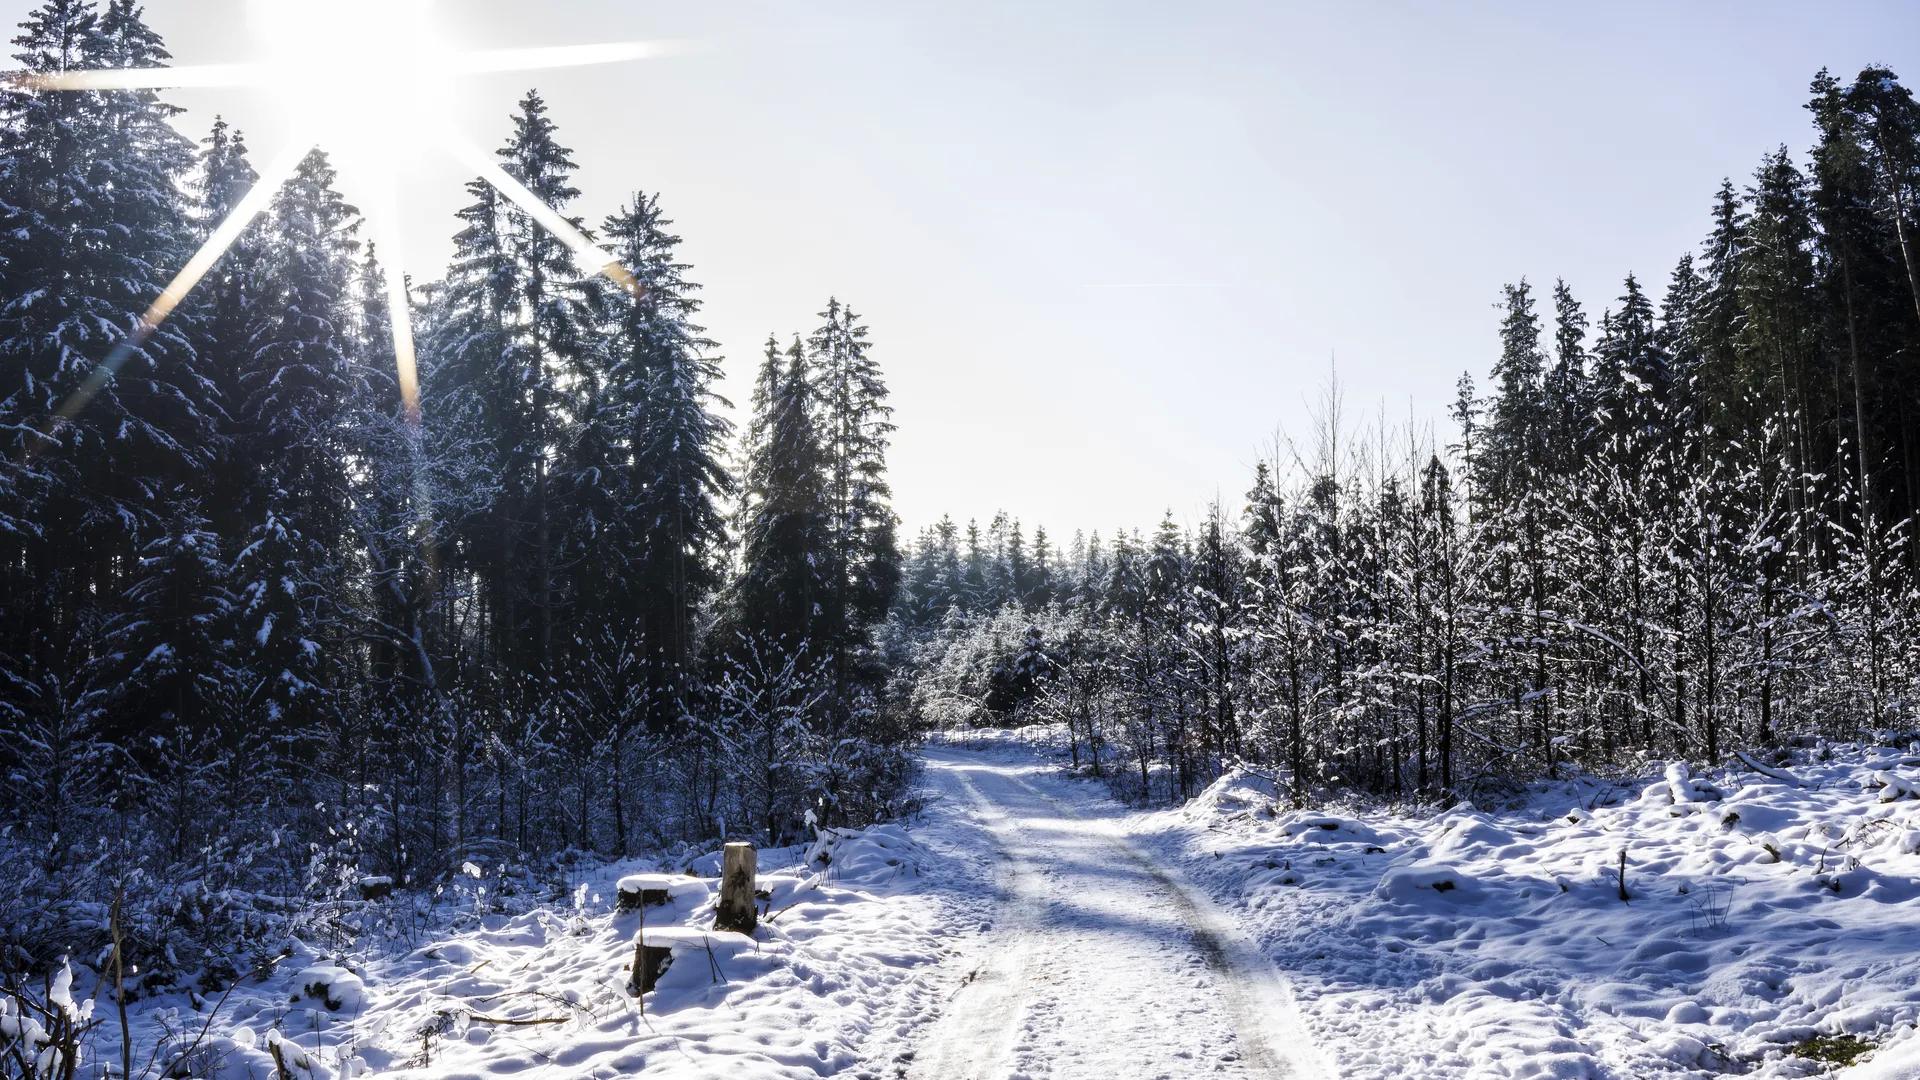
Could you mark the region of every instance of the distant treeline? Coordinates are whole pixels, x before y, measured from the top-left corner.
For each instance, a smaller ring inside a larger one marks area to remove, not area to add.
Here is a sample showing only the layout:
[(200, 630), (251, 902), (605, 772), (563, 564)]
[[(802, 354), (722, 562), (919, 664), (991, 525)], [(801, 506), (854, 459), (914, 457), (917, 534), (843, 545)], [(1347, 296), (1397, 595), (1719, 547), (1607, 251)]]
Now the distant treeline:
[(1125, 766), (1158, 795), (1184, 796), (1233, 758), (1280, 768), (1299, 800), (1323, 785), (1432, 796), (1481, 784), (1669, 756), (1708, 760), (1791, 737), (1920, 728), (1914, 516), (1920, 505), (1920, 108), (1890, 70), (1870, 66), (1849, 83), (1819, 73), (1808, 101), (1818, 140), (1804, 162), (1783, 149), (1765, 156), (1747, 184), (1721, 183), (1702, 250), (1681, 256), (1658, 303), (1632, 275), (1596, 322), (1562, 282), (1543, 297), (1525, 280), (1503, 288), (1497, 352), (1485, 394), (1462, 375), (1447, 446), (1420, 432), (1348, 433), (1332, 394), (1314, 437), (1261, 464), (1241, 506), (1216, 506), (1198, 529), (1076, 536), (1064, 550), (1002, 517), (985, 531), (942, 521), (913, 544), (901, 609), (910, 664), (898, 691), (926, 721), (945, 725), (1033, 717), (1068, 723), (1082, 759), (1105, 771)]

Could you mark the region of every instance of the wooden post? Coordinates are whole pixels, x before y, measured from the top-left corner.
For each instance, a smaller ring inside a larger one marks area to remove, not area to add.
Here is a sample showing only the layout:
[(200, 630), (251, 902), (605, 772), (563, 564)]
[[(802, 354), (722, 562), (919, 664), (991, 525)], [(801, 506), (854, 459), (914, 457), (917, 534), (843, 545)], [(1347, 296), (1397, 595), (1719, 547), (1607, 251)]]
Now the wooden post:
[(755, 897), (757, 854), (750, 842), (728, 842), (724, 848), (721, 893), (715, 920), (715, 930), (751, 933), (757, 924)]

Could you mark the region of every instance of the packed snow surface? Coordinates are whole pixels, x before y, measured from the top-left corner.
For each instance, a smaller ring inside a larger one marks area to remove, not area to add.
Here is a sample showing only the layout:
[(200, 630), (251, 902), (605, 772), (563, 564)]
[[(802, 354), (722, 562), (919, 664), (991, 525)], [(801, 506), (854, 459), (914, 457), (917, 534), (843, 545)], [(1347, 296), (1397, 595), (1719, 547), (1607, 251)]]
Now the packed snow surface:
[(1078, 1078), (1315, 1077), (1326, 1075), (1296, 1017), (1285, 984), (1222, 910), (1186, 883), (1179, 871), (1137, 847), (1128, 836), (1133, 817), (1084, 783), (1063, 782), (1032, 758), (1009, 760), (948, 747), (927, 751), (928, 787), (937, 799), (926, 834), (931, 850), (996, 886), (980, 907), (983, 931), (948, 974), (959, 976), (941, 1017), (916, 1048), (907, 1076), (932, 1080), (1038, 1077)]

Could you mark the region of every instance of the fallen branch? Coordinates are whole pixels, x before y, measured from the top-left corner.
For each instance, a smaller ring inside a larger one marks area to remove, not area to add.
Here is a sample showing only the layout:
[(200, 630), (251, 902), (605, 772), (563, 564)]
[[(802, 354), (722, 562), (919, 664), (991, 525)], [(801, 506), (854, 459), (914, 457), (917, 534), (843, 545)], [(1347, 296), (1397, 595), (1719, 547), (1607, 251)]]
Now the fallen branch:
[(1736, 751), (1735, 756), (1749, 768), (1767, 777), (1801, 788), (1807, 787), (1805, 782), (1792, 774), (1780, 769), (1763, 764), (1744, 751)]
[(510, 1026), (528, 1026), (565, 1023), (573, 1018), (565, 1016), (553, 1017), (518, 1018), (500, 1018), (477, 1014), (468, 1014), (469, 1022), (474, 1022)]

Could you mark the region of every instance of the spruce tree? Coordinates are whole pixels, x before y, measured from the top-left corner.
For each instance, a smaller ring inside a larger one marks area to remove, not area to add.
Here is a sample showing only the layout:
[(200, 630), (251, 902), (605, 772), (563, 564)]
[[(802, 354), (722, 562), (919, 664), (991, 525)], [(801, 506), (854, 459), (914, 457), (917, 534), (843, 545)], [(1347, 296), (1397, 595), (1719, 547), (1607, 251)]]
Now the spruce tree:
[(176, 726), (209, 728), (234, 710), (245, 688), (233, 664), (238, 654), (233, 637), (238, 606), (230, 582), (228, 561), (194, 500), (176, 487), (174, 506), (138, 555), (125, 596), (125, 609), (108, 622), (91, 680), (96, 703), (110, 718), (106, 729), (113, 741), (128, 747), (140, 746), (142, 734), (169, 735)]
[[(0, 564), (5, 566), (6, 609), (0, 651), (37, 668), (73, 655), (66, 640), (91, 625), (120, 598), (128, 569), (162, 526), (175, 485), (198, 480), (216, 453), (218, 401), (200, 369), (184, 321), (146, 328), (138, 321), (191, 248), (181, 187), (191, 162), (191, 146), (167, 123), (176, 111), (148, 91), (38, 92), (10, 79), (0, 95), (0, 299), (0, 509)], [(30, 13), (15, 41), (20, 69), (29, 74), (164, 65), (168, 53), (128, 0), (115, 0), (102, 12), (82, 0), (50, 0)]]
[(1743, 315), (1741, 296), (1742, 262), (1747, 241), (1747, 221), (1742, 201), (1730, 180), (1723, 180), (1714, 200), (1712, 229), (1705, 241), (1700, 266), (1702, 290), (1693, 330), (1701, 352), (1699, 378), (1700, 394), (1707, 405), (1710, 421), (1731, 436), (1744, 434), (1765, 418), (1751, 415), (1746, 399), (1748, 388), (1742, 385), (1739, 340)]
[(645, 649), (651, 658), (650, 695), (657, 729), (679, 708), (680, 680), (692, 660), (694, 623), (700, 605), (717, 585), (726, 524), (720, 503), (732, 490), (720, 453), (730, 427), (713, 410), (724, 405), (711, 390), (720, 373), (712, 343), (693, 320), (699, 311), (698, 286), (685, 278), (686, 265), (674, 260), (679, 238), (671, 233), (655, 197), (641, 194), (604, 224), (615, 254), (638, 283), (637, 296), (617, 302), (610, 333), (609, 396), (623, 422), (621, 433), (630, 449), (621, 522), (626, 615), (638, 616)]
[(828, 553), (834, 564), (835, 584), (827, 601), (848, 623), (863, 626), (881, 619), (891, 605), (900, 577), (896, 519), (889, 505), (891, 491), (886, 474), (886, 454), (893, 428), (886, 384), (871, 353), (867, 330), (851, 309), (832, 299), (821, 316), (825, 321), (808, 340), (819, 386), (820, 425), (832, 482), (831, 545)]
[(817, 658), (834, 654), (841, 646), (847, 627), (826, 617), (827, 604), (838, 583), (830, 574), (831, 524), (833, 489), (830, 461), (816, 426), (816, 386), (806, 350), (797, 338), (789, 349), (763, 423), (764, 442), (749, 470), (761, 479), (762, 491), (743, 532), (743, 563), (736, 587), (734, 626), (740, 635), (758, 635), (789, 650), (805, 649)]
[(1574, 470), (1583, 456), (1591, 407), (1587, 367), (1586, 339), (1589, 323), (1583, 308), (1563, 280), (1556, 280), (1553, 296), (1555, 317), (1554, 334), (1554, 361), (1544, 383), (1544, 406), (1547, 428), (1546, 464), (1558, 475), (1565, 476)]
[[(522, 672), (547, 672), (555, 659), (555, 624), (569, 592), (561, 567), (562, 516), (552, 470), (585, 407), (579, 393), (597, 384), (596, 287), (585, 283), (566, 243), (500, 197), (488, 183), (476, 180), (468, 186), (476, 200), (462, 211), (454, 265), (449, 277), (450, 381), (471, 390), (493, 436), (490, 464), (503, 489), (491, 514), (476, 521), (467, 538), (485, 596), (492, 652)], [(571, 152), (559, 144), (544, 99), (532, 91), (519, 102), (512, 135), (498, 153), (503, 168), (539, 198), (563, 213), (576, 197)]]
[[(264, 306), (266, 229), (252, 226), (241, 234), (188, 299), (180, 314), (191, 321), (196, 348), (218, 403), (221, 440), (209, 477), (207, 507), (217, 533), (236, 551), (244, 542), (247, 526), (246, 515), (260, 460), (245, 453), (244, 442), (236, 442), (236, 416), (242, 413), (245, 397), (241, 379), (251, 365), (256, 327)], [(244, 137), (218, 117), (203, 144), (192, 189), (196, 197), (193, 220), (195, 238), (204, 241), (233, 212), (259, 179), (249, 162)]]
[(240, 555), (243, 634), (252, 643), (258, 682), (247, 705), (277, 722), (292, 708), (312, 714), (332, 688), (321, 666), (338, 652), (325, 646), (341, 638), (338, 607), (344, 599), (345, 569), (342, 560), (350, 502), (344, 422), (352, 381), (354, 259), (359, 249), (357, 215), (334, 188), (335, 173), (325, 154), (314, 150), (301, 163), (272, 203), (273, 236), (250, 357), (239, 381), (243, 396), (237, 412), (239, 459), (254, 464), (257, 483), (247, 500), (250, 531)]

